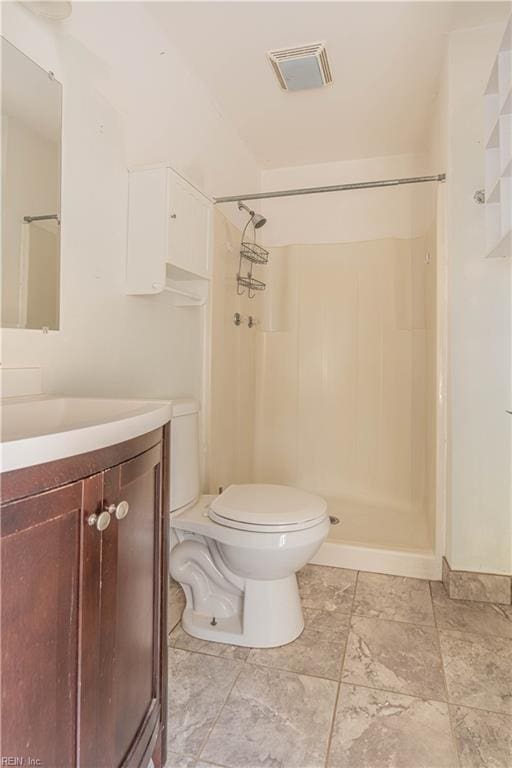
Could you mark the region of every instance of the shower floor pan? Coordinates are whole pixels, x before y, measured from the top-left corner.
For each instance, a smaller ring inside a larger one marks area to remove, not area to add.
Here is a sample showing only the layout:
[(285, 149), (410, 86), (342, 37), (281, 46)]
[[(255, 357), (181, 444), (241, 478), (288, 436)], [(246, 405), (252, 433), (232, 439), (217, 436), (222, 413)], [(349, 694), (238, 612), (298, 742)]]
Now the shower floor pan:
[(425, 514), (420, 510), (407, 510), (368, 504), (350, 500), (327, 498), (329, 515), (339, 518), (339, 524), (331, 526), (329, 536), (312, 562), (318, 564), (423, 578), (438, 579), (441, 574), (441, 557), (435, 554), (433, 541), (434, 537)]

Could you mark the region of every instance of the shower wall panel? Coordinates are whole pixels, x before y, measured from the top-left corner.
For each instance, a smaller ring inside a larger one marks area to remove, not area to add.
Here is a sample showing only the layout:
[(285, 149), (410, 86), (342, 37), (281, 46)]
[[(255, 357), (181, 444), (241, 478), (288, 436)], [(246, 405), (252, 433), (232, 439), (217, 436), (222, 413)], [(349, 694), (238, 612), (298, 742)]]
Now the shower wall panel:
[[(207, 490), (213, 493), (231, 483), (251, 482), (253, 472), (254, 418), (255, 410), (255, 347), (256, 327), (249, 328), (246, 319), (249, 314), (258, 317), (261, 309), (259, 296), (250, 301), (246, 296), (237, 296), (236, 276), (239, 264), (239, 251), (241, 234), (218, 209), (214, 210), (214, 255), (211, 306), (212, 317), (210, 403), (209, 409)], [(238, 327), (234, 323), (234, 312), (240, 312), (244, 321)]]
[[(254, 481), (295, 484), (328, 497), (332, 505), (362, 505), (420, 515), (423, 519), (433, 498), (432, 486), (436, 435), (431, 433), (435, 422), (435, 327), (435, 258), (427, 236), (414, 239), (390, 239), (328, 245), (289, 246), (270, 250), (272, 260), (286, 270), (284, 305), (282, 331), (258, 334)], [(280, 298), (271, 292), (267, 298), (275, 307)]]

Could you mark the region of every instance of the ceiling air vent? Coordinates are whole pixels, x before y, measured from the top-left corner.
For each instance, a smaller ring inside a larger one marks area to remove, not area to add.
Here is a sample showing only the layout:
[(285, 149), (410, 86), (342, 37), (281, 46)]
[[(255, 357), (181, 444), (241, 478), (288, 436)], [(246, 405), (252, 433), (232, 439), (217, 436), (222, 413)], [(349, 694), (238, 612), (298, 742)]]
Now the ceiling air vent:
[(282, 89), (289, 91), (296, 91), (321, 87), (332, 83), (332, 76), (324, 43), (317, 43), (304, 46), (268, 52), (269, 59)]

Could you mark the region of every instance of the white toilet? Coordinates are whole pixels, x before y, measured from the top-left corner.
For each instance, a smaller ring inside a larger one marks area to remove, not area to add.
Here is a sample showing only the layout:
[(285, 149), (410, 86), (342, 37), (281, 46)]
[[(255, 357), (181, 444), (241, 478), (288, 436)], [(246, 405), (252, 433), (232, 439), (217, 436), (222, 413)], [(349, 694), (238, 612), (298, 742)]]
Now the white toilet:
[(182, 620), (183, 627), (188, 634), (201, 639), (251, 647), (273, 647), (291, 642), (301, 633), (304, 625), (296, 574), (318, 550), (328, 533), (329, 521), (326, 502), (322, 498), (291, 487), (259, 484), (231, 485), (218, 496), (200, 496), (199, 472), (198, 406), (194, 400), (173, 401), (170, 454), (171, 544), (170, 569), (172, 577), (181, 584), (187, 598)]

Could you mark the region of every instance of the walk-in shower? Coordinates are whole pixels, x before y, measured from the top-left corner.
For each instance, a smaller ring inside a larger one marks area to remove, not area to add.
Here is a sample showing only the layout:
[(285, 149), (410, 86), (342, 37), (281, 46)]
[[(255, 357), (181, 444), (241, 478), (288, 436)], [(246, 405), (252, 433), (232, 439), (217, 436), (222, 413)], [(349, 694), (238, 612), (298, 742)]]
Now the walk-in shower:
[[(249, 382), (249, 369), (253, 378), (251, 416), (241, 414), (237, 440), (250, 440), (251, 471), (232, 482), (280, 483), (300, 487), (325, 497), (332, 517), (338, 519), (315, 561), (323, 564), (434, 578), (440, 573), (437, 521), (437, 385), (439, 379), (437, 309), (438, 260), (435, 209), (436, 185), (426, 186), (423, 194), (399, 193), (412, 206), (399, 211), (406, 225), (400, 233), (352, 240), (339, 228), (340, 242), (274, 244), (264, 242), (270, 253), (266, 289), (257, 311), (264, 315), (269, 305), (278, 305), (279, 322), (263, 322), (254, 338), (254, 357), (239, 358), (241, 381)], [(340, 191), (376, 189), (445, 181), (444, 174), (258, 193), (244, 196), (244, 200), (287, 197)], [(280, 203), (262, 212), (272, 222), (271, 239), (278, 232)], [(302, 217), (312, 214), (320, 223), (329, 206), (317, 205), (314, 214), (304, 198)], [(362, 220), (371, 215), (366, 194), (357, 196)], [(257, 215), (234, 196), (216, 202), (237, 202), (252, 217)], [(428, 213), (417, 214), (428, 198)], [(250, 424), (246, 437), (242, 424)], [(286, 237), (293, 237), (293, 224)]]

